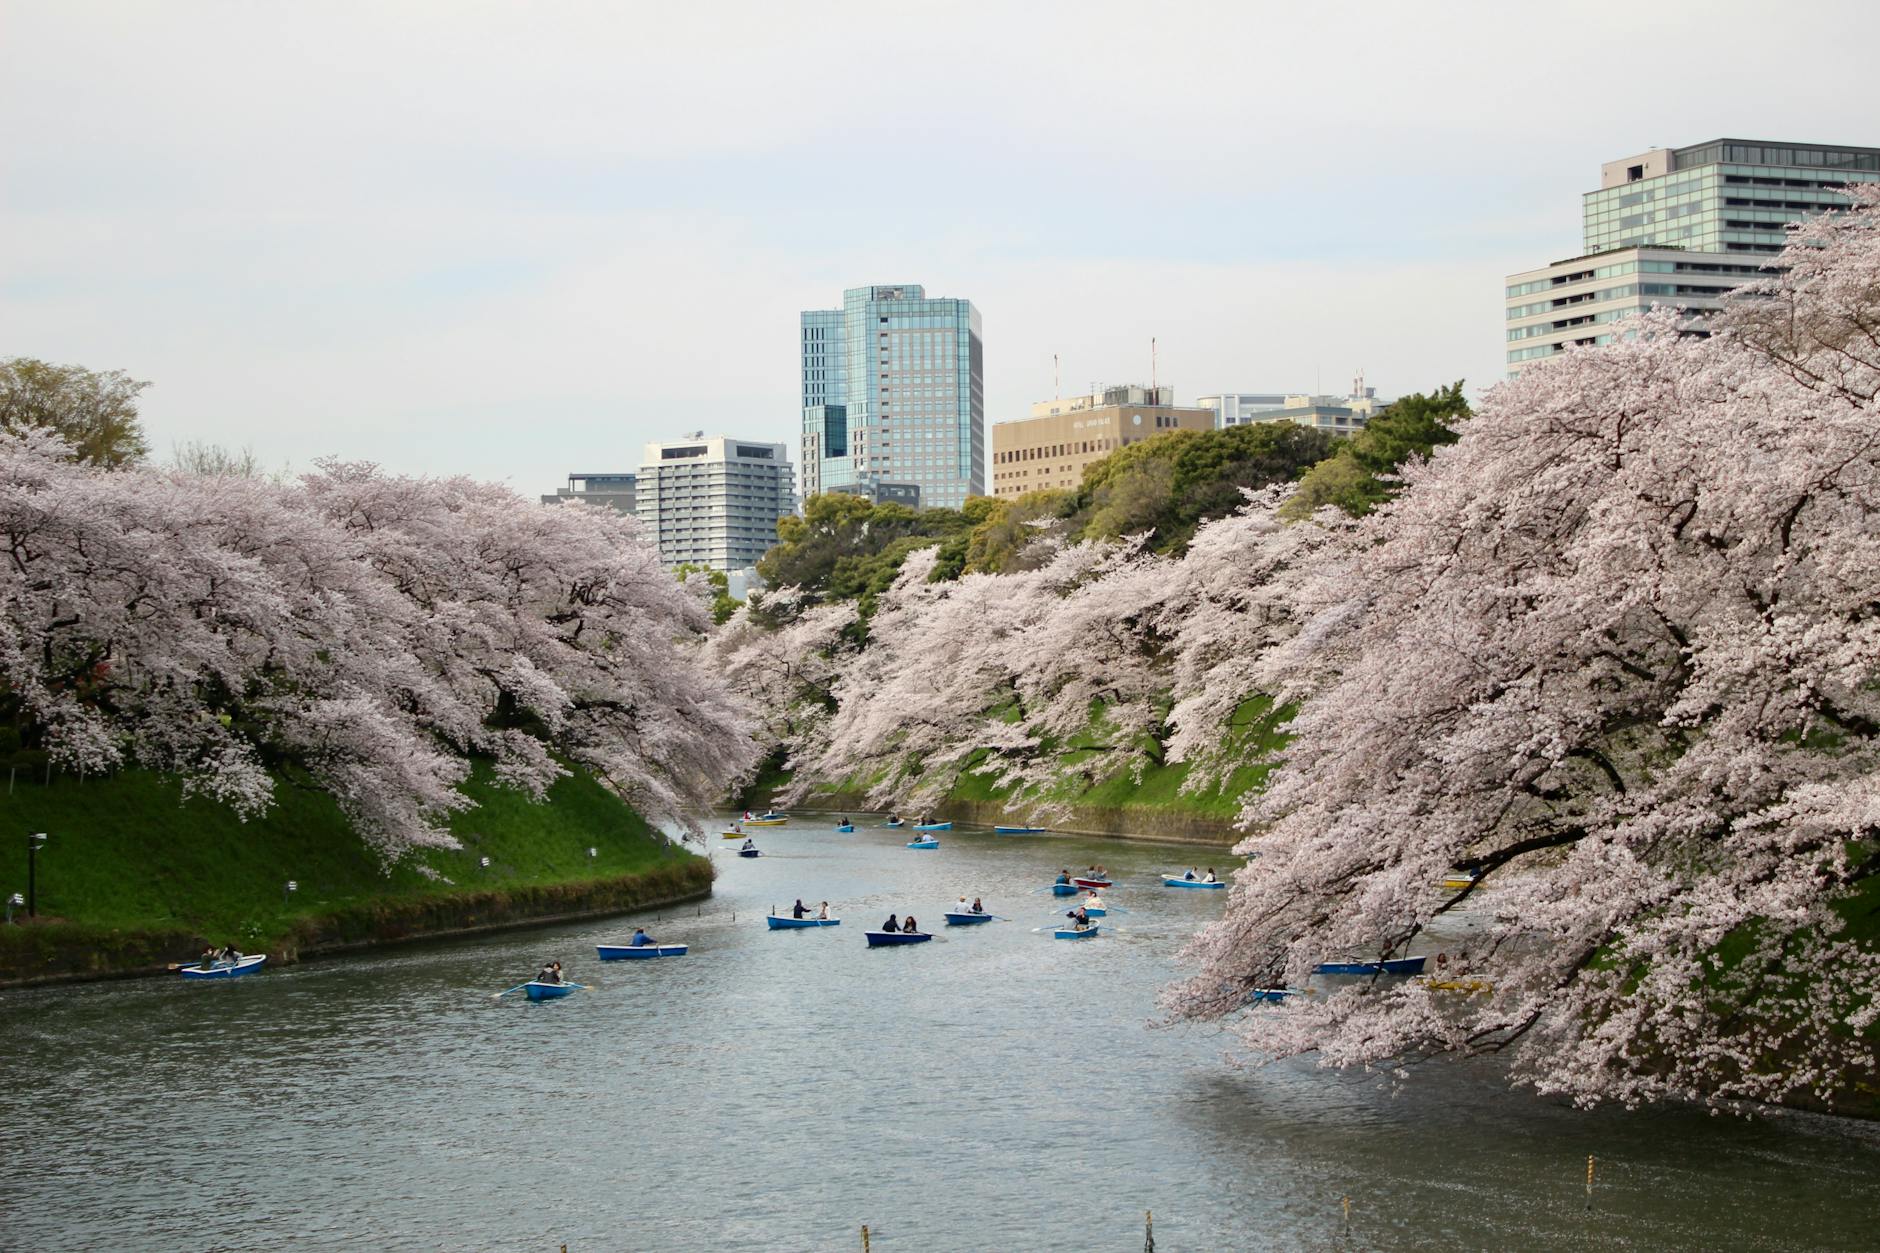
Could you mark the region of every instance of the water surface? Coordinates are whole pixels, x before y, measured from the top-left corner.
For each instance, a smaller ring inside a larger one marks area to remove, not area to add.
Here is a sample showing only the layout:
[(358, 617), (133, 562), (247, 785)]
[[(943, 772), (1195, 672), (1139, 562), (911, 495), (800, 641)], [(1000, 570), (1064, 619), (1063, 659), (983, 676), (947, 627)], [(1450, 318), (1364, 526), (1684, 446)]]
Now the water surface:
[[(715, 840), (721, 875), (712, 901), (682, 910), (306, 963), (223, 984), (157, 980), (0, 992), (0, 1248), (711, 1250), (854, 1249), (867, 1222), (880, 1250), (1137, 1250), (1151, 1209), (1158, 1249), (1858, 1249), (1880, 1245), (1880, 1137), (1873, 1126), (1805, 1116), (1749, 1121), (1691, 1111), (1583, 1112), (1502, 1088), (1492, 1068), (1427, 1065), (1402, 1089), (1301, 1064), (1237, 1071), (1218, 1031), (1148, 1025), (1182, 938), (1221, 909), (1223, 894), (1160, 888), (1162, 868), (1227, 859), (1220, 851), (957, 832), (932, 853), (904, 849), (905, 835), (866, 825), (846, 836), (813, 818), (755, 835), (769, 856), (743, 861)], [(1102, 860), (1118, 875), (1116, 930), (1073, 944), (1036, 933), (1063, 905), (1035, 891), (1058, 870)], [(860, 933), (894, 911), (933, 924), (962, 891), (1015, 921), (947, 931), (927, 946), (869, 951)], [(489, 998), (553, 956), (597, 991), (551, 1004)], [(592, 944), (622, 940), (641, 919), (658, 938), (692, 944), (684, 959), (599, 965)], [(769, 933), (759, 916), (798, 897), (835, 904), (839, 928)], [(1591, 1211), (1583, 1187), (1587, 1154), (1601, 1158)]]

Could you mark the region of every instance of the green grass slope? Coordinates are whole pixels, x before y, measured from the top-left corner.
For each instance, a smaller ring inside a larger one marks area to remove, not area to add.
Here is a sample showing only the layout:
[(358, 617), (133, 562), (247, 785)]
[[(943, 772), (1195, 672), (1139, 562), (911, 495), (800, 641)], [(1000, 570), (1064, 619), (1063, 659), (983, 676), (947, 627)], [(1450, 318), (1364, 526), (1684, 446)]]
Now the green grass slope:
[[(315, 919), (370, 913), (388, 902), (415, 903), (481, 894), (533, 895), (552, 907), (554, 887), (656, 872), (689, 882), (703, 859), (670, 845), (619, 798), (583, 772), (558, 781), (543, 804), (496, 785), (480, 762), (462, 788), (479, 806), (455, 817), (451, 825), (463, 849), (424, 851), (389, 870), (360, 842), (329, 795), (288, 777), (279, 780), (273, 809), (244, 824), (227, 809), (203, 798), (184, 800), (176, 779), (135, 771), (83, 782), (60, 776), (49, 786), (20, 782), (0, 805), (0, 895), (27, 891), (27, 834), (44, 830), (50, 839), (37, 858), (39, 915), (91, 929), (187, 932), (253, 946), (278, 940)], [(291, 878), (299, 889), (288, 898), (283, 887)]]

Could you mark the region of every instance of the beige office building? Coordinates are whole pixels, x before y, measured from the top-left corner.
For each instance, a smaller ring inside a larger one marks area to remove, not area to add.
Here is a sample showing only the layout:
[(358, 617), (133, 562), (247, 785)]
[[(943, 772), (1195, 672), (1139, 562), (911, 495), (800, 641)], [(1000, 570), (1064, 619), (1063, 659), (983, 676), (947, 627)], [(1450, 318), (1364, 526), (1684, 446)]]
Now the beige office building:
[(1172, 387), (1118, 386), (1089, 395), (1035, 403), (1030, 418), (996, 423), (992, 429), (992, 495), (1011, 498), (1036, 490), (1077, 488), (1088, 465), (1131, 443), (1173, 430), (1211, 431), (1216, 415), (1209, 409), (1174, 406)]

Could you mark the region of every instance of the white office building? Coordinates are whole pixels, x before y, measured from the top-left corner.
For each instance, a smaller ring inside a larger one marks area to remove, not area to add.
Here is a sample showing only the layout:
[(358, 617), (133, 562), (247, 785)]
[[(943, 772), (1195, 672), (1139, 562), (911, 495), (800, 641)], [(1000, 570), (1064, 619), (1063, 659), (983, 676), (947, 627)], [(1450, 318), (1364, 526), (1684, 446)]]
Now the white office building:
[(1615, 324), (1657, 305), (1686, 310), (1685, 330), (1703, 334), (1705, 315), (1718, 309), (1725, 294), (1754, 276), (1785, 245), (1788, 224), (1849, 203), (1842, 189), (1851, 182), (1880, 180), (1880, 149), (1720, 139), (1684, 148), (1661, 149), (1603, 164), (1601, 188), (1583, 196), (1583, 255), (1508, 277), (1505, 285), (1506, 361), (1510, 377), (1532, 363), (1572, 348), (1609, 343), (1619, 332)]
[(786, 444), (754, 442), (697, 433), (679, 441), (646, 444), (636, 482), (636, 513), (667, 566), (693, 564), (729, 572), (750, 568), (777, 540), (777, 521), (794, 511), (793, 473)]
[(1213, 426), (1217, 429), (1264, 420), (1263, 414), (1287, 407), (1288, 395), (1273, 393), (1223, 393), (1198, 397), (1194, 406), (1210, 410), (1214, 416)]
[(1361, 371), (1354, 378), (1349, 394), (1344, 396), (1295, 393), (1225, 393), (1198, 397), (1196, 406), (1213, 412), (1215, 429), (1244, 425), (1285, 421), (1347, 435), (1361, 429), (1390, 402), (1378, 398), (1375, 388), (1367, 386)]

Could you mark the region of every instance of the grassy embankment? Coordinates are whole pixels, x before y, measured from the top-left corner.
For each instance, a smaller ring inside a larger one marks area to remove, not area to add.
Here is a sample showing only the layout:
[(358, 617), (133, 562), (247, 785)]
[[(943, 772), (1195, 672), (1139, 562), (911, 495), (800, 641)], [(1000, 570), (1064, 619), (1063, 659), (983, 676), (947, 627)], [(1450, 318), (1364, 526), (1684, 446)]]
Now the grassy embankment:
[[(1223, 729), (1223, 737), (1233, 754), (1246, 763), (1212, 786), (1184, 791), (1192, 766), (1159, 760), (1159, 747), (1151, 746), (1151, 756), (1158, 759), (1137, 778), (1126, 769), (1102, 772), (1103, 751), (1072, 744), (1062, 756), (1063, 782), (1047, 799), (1066, 808), (1068, 816), (1050, 823), (1060, 829), (1135, 836), (1227, 840), (1239, 838), (1232, 825), (1240, 812), (1242, 796), (1262, 786), (1287, 738), (1283, 729), (1291, 710), (1274, 711), (1270, 700), (1261, 697), (1242, 702)], [(936, 815), (985, 822), (1008, 821), (1029, 811), (1023, 804), (1008, 812), (1012, 791), (968, 767), (935, 810)], [(791, 782), (791, 775), (773, 759), (739, 800), (744, 807), (767, 806), (772, 795)], [(869, 786), (865, 780), (853, 780), (820, 791), (812, 799), (855, 808)]]
[(247, 824), (213, 801), (183, 798), (175, 779), (136, 771), (84, 782), (57, 776), (49, 786), (22, 782), (0, 804), (0, 894), (27, 890), (26, 833), (44, 830), (50, 838), (38, 856), (38, 924), (0, 928), (0, 979), (132, 969), (187, 957), (211, 941), (290, 956), (309, 951), (656, 903), (708, 891), (712, 874), (707, 860), (672, 846), (617, 797), (583, 772), (557, 782), (544, 804), (496, 785), (481, 762), (462, 788), (479, 806), (454, 817), (450, 827), (464, 848), (421, 852), (387, 870), (353, 832), (329, 795), (302, 782), (281, 778), (272, 810)]

